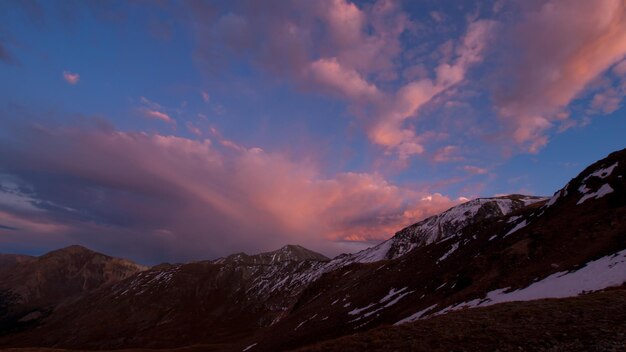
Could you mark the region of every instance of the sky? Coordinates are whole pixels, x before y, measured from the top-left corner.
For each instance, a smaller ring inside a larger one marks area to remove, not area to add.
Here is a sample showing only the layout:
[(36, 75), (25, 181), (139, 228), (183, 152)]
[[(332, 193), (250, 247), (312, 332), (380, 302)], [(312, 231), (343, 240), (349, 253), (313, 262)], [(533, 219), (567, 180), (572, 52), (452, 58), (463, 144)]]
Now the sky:
[(254, 253), (276, 249), (285, 244), (299, 244), (330, 256), (359, 250), (386, 239), (408, 225), (473, 198), (512, 194), (551, 195), (592, 162), (625, 147), (626, 111), (622, 103), (626, 90), (626, 4), (623, 0), (367, 1), (334, 0), (198, 1), (64, 1), (8, 0), (0, 2), (0, 252), (38, 254), (74, 243), (148, 264), (218, 258), (236, 252)]

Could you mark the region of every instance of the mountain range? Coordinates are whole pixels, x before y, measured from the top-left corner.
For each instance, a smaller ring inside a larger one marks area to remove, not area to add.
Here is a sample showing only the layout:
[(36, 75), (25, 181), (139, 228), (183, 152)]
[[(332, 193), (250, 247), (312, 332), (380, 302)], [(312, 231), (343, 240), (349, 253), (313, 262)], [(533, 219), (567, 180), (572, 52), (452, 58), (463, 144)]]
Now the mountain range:
[(413, 350), (435, 351), (464, 350), (581, 350), (626, 350), (626, 150), (618, 151), (586, 168), (551, 197), (516, 195), (475, 199), (408, 226), (375, 247), (331, 259), (297, 245), (287, 245), (275, 251), (253, 255), (239, 253), (215, 260), (147, 267), (101, 254), (77, 245), (36, 257), (0, 254), (0, 348), (53, 348), (90, 350), (125, 349), (175, 349), (183, 351), (276, 351), (300, 349), (310, 351)]

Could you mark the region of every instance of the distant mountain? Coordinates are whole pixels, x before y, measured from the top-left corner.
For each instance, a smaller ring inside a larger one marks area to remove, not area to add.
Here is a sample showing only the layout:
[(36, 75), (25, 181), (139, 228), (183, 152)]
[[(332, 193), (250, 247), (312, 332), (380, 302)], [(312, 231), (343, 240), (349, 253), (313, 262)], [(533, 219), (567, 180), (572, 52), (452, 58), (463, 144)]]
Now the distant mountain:
[[(182, 264), (164, 264), (98, 285), (91, 285), (70, 301), (66, 301), (47, 316), (32, 318), (31, 324), (0, 338), (0, 346), (39, 346), (81, 349), (128, 348), (167, 348), (195, 345), (187, 350), (252, 351), (279, 351), (297, 348), (357, 333), (364, 339), (380, 338), (373, 328), (388, 326), (389, 346), (402, 346), (398, 332), (438, 325), (438, 321), (456, 321), (454, 316), (472, 319), (472, 313), (464, 313), (469, 308), (485, 307), (492, 320), (501, 315), (503, 324), (510, 324), (516, 315), (507, 315), (511, 308), (500, 308), (496, 304), (547, 298), (567, 298), (623, 285), (626, 281), (626, 150), (621, 150), (591, 165), (550, 198), (517, 195), (473, 200), (407, 227), (379, 245), (354, 254), (345, 254), (331, 260), (299, 246), (289, 245), (276, 251), (251, 255), (240, 253), (216, 260)], [(601, 305), (590, 299), (570, 299), (554, 305), (557, 315), (571, 303), (587, 317)], [(602, 310), (603, 326), (624, 326), (619, 310), (613, 316)], [(317, 348), (360, 350), (343, 338)], [(618, 303), (625, 290), (616, 290), (614, 294), (592, 296)], [(77, 271), (71, 262), (57, 261), (56, 271)], [(44, 280), (30, 284), (33, 298), (46, 286)], [(532, 328), (532, 317), (519, 324), (521, 336)], [(520, 307), (521, 315), (529, 305), (511, 303), (502, 307)], [(539, 326), (549, 320), (549, 316), (536, 314)], [(576, 324), (576, 319), (559, 316), (553, 319)], [(16, 271), (14, 284), (24, 275)], [(587, 336), (606, 336), (592, 331)], [(432, 330), (443, 335), (445, 328)], [(462, 344), (450, 349), (467, 349)]]
[(121, 280), (146, 269), (147, 268), (124, 259), (115, 258), (101, 254), (80, 246), (72, 246), (51, 252), (39, 257), (12, 255), (2, 255), (2, 265), (0, 269), (0, 322), (0, 329), (13, 321), (27, 321), (44, 316), (57, 305), (81, 294)]

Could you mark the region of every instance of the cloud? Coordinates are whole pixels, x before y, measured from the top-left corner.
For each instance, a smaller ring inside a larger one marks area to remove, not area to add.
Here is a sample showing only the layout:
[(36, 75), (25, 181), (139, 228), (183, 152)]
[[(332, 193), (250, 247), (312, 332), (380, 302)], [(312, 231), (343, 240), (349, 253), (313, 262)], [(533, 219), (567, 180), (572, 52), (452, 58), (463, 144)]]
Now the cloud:
[(210, 101), (210, 97), (209, 93), (205, 91), (201, 91), (201, 95), (202, 99), (205, 103), (209, 103)]
[[(561, 122), (571, 102), (581, 96), (592, 81), (601, 75), (626, 55), (626, 4), (621, 0), (600, 0), (591, 2), (583, 0), (548, 0), (537, 7), (533, 7), (525, 13), (511, 35), (506, 37), (511, 50), (509, 59), (505, 63), (506, 69), (500, 77), (495, 96), (495, 102), (500, 117), (507, 127), (507, 135), (512, 137), (514, 142), (531, 152), (536, 152), (548, 142), (547, 131), (557, 122)], [(596, 105), (611, 101), (598, 95)], [(608, 104), (606, 111), (610, 111), (615, 105)]]
[(29, 202), (38, 209), (18, 211), (11, 207), (3, 208), (12, 220), (2, 225), (30, 229), (33, 244), (53, 236), (64, 242), (78, 242), (115, 253), (142, 243), (141, 252), (128, 253), (135, 258), (143, 254), (148, 261), (209, 258), (243, 250), (255, 252), (277, 248), (286, 243), (299, 243), (332, 255), (342, 251), (345, 240), (355, 239), (380, 240), (385, 239), (404, 226), (457, 204), (459, 200), (395, 185), (377, 174), (344, 172), (325, 178), (315, 166), (305, 161), (294, 161), (281, 154), (267, 152), (259, 148), (222, 148), (207, 139), (193, 140), (175, 136), (92, 128), (51, 128), (37, 125), (13, 131), (11, 139), (0, 142), (0, 163), (5, 171), (30, 190)]
[(199, 137), (202, 136), (202, 131), (197, 127), (193, 125), (194, 124), (188, 121), (186, 124), (186, 126), (189, 132)]
[(139, 108), (140, 113), (147, 118), (153, 119), (160, 120), (173, 125), (176, 125), (176, 120), (174, 119), (165, 111), (166, 109), (159, 104), (148, 99), (144, 97), (140, 97), (139, 101), (143, 106)]
[(460, 147), (453, 145), (448, 145), (443, 147), (436, 150), (433, 154), (432, 158), (433, 162), (438, 163), (444, 163), (455, 162), (465, 160), (460, 154)]
[(407, 120), (413, 118), (421, 107), (433, 100), (435, 96), (464, 81), (470, 67), (480, 62), (495, 26), (495, 21), (477, 20), (468, 23), (465, 33), (450, 43), (451, 53), (430, 69), (418, 62), (415, 67), (419, 67), (420, 79), (406, 81), (404, 77), (415, 77), (414, 70), (406, 72), (398, 63), (407, 49), (403, 47), (403, 36), (410, 36), (416, 26), (396, 2), (383, 0), (360, 6), (345, 0), (327, 0), (313, 2), (287, 1), (278, 6), (258, 6), (253, 2), (244, 2), (239, 7), (224, 11), (212, 25), (198, 25), (198, 37), (203, 38), (198, 53), (203, 62), (213, 63), (227, 53), (294, 82), (301, 90), (318, 92), (346, 101), (351, 113), (358, 118), (371, 142), (402, 159), (424, 152), (425, 148), (414, 127), (406, 124)]
[[(370, 141), (386, 155), (394, 155), (403, 162), (434, 147), (421, 137), (427, 125), (440, 123), (439, 108), (454, 99), (465, 103), (486, 86), (491, 87), (493, 105), (482, 111), (485, 120), (496, 119), (491, 123), (472, 127), (474, 134), (521, 151), (535, 153), (548, 143), (550, 133), (579, 123), (573, 120), (584, 118), (570, 112), (571, 103), (580, 98), (588, 99), (591, 113), (610, 113), (616, 111), (626, 91), (623, 87), (598, 93), (590, 91), (594, 83), (613, 66), (612, 75), (619, 76), (626, 71), (626, 64), (616, 65), (626, 54), (626, 4), (620, 0), (600, 0), (596, 2), (581, 0), (544, 0), (529, 2), (494, 2), (492, 8), (466, 17), (466, 24), (455, 24), (456, 30), (446, 29), (443, 37), (406, 14), (399, 3), (383, 0), (359, 4), (347, 0), (328, 0), (314, 2), (286, 1), (277, 6), (258, 6), (246, 0), (239, 6), (218, 11), (214, 21), (196, 26), (201, 43), (197, 56), (213, 68), (216, 55), (226, 61), (234, 57), (283, 79), (289, 80), (302, 91), (315, 91), (343, 101)], [(430, 10), (425, 13), (429, 23), (452, 20), (448, 14)], [(459, 117), (454, 128), (441, 123), (437, 128), (449, 130), (473, 124), (470, 118)], [(483, 78), (469, 75), (475, 66), (480, 67)], [(483, 63), (492, 45), (499, 45), (488, 55), (489, 65)], [(486, 13), (495, 19), (483, 18)]]
[(156, 119), (169, 123), (175, 123), (175, 119), (174, 121), (168, 114), (158, 111), (147, 109), (143, 109), (141, 110), (144, 116), (149, 118)]
[(485, 174), (489, 171), (486, 169), (475, 166), (469, 165), (465, 165), (467, 166), (463, 166), (463, 170), (464, 170), (470, 174), (475, 175), (481, 174)]
[(591, 100), (590, 113), (597, 113), (610, 114), (619, 109), (624, 92), (614, 88), (609, 88), (601, 92), (596, 93)]
[(311, 63), (310, 72), (312, 81), (316, 84), (327, 88), (327, 92), (336, 94), (354, 101), (360, 101), (370, 102), (376, 99), (381, 94), (375, 86), (367, 82), (357, 71), (348, 68), (342, 67), (335, 57), (328, 59), (320, 59)]
[(71, 85), (77, 85), (80, 79), (80, 75), (76, 73), (73, 73), (68, 71), (64, 71), (63, 73), (63, 77), (65, 81)]

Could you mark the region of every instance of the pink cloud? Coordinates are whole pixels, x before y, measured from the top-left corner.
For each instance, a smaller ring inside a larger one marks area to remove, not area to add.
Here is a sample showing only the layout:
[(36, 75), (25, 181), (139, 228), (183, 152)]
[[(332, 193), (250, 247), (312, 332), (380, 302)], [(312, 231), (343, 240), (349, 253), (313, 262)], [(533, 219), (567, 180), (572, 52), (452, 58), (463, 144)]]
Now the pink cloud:
[[(211, 31), (213, 38), (206, 43), (220, 43), (236, 53), (245, 53), (245, 57), (270, 71), (279, 73), (293, 80), (302, 88), (317, 90), (347, 101), (350, 111), (360, 118), (371, 141), (403, 159), (424, 152), (424, 146), (411, 125), (406, 127), (405, 122), (416, 115), (417, 111), (440, 93), (462, 82), (469, 68), (480, 61), (494, 26), (494, 21), (480, 20), (469, 23), (466, 33), (451, 45), (451, 53), (431, 73), (421, 65), (423, 78), (412, 81), (405, 81), (396, 88), (384, 87), (386, 82), (405, 76), (395, 62), (403, 52), (401, 41), (402, 34), (415, 27), (396, 2), (381, 0), (371, 5), (360, 7), (350, 1), (340, 0), (330, 0), (315, 2), (288, 2), (278, 11), (266, 12), (264, 8), (242, 6), (237, 13), (229, 13), (220, 17)], [(207, 56), (212, 52), (211, 47), (201, 47), (201, 54)], [(318, 31), (320, 24), (325, 30)], [(436, 79), (426, 78), (432, 74)]]
[(80, 75), (77, 73), (73, 73), (68, 71), (64, 71), (63, 73), (63, 77), (65, 81), (71, 85), (75, 85), (79, 82), (80, 78)]
[(197, 127), (192, 124), (194, 123), (188, 122), (186, 124), (188, 131), (195, 135), (199, 137), (202, 136), (202, 131)]
[(433, 154), (432, 159), (434, 163), (444, 163), (461, 161), (465, 159), (460, 155), (460, 147), (452, 145), (450, 145), (437, 149)]
[[(0, 154), (0, 159), (21, 160), (19, 165), (29, 172), (55, 174), (60, 179), (81, 180), (56, 196), (44, 187), (59, 187), (32, 180), (35, 191), (40, 188), (41, 194), (52, 194), (54, 199), (44, 199), (65, 208), (73, 208), (69, 201), (80, 201), (80, 212), (67, 214), (72, 220), (57, 219), (58, 223), (65, 223), (73, 228), (70, 232), (84, 243), (103, 241), (92, 234), (101, 233), (109, 243), (122, 243), (147, 236), (158, 248), (169, 248), (169, 255), (183, 255), (189, 258), (221, 255), (244, 249), (250, 251), (266, 250), (288, 243), (300, 243), (333, 255), (341, 251), (339, 241), (349, 239), (385, 239), (404, 226), (456, 204), (460, 201), (440, 195), (415, 190), (391, 183), (378, 174), (346, 172), (325, 178), (316, 166), (305, 161), (292, 160), (281, 154), (267, 152), (259, 148), (218, 149), (208, 140), (195, 140), (165, 135), (104, 130), (67, 128), (50, 130), (40, 128), (23, 135), (36, 143), (16, 143)], [(75, 220), (82, 211), (88, 214), (82, 221)], [(109, 223), (107, 231), (97, 227)]]
[(144, 116), (153, 119), (157, 119), (168, 123), (175, 124), (176, 122), (167, 114), (159, 111), (147, 109), (143, 109), (141, 110)]
[(368, 134), (373, 142), (397, 152), (400, 159), (405, 159), (414, 154), (421, 154), (424, 150), (421, 139), (416, 134), (412, 128), (404, 126), (405, 121), (415, 116), (420, 108), (431, 101), (434, 97), (448, 89), (462, 82), (465, 78), (466, 73), (471, 66), (481, 61), (483, 54), (492, 34), (495, 25), (493, 21), (481, 20), (469, 24), (466, 32), (457, 45), (454, 56), (450, 62), (441, 62), (435, 69), (435, 80), (425, 78), (407, 83), (377, 106), (377, 114), (374, 118), (375, 121), (370, 128)]
[(201, 96), (204, 102), (206, 103), (210, 102), (210, 97), (209, 93), (205, 91), (201, 91)]
[(320, 59), (311, 63), (310, 71), (313, 82), (328, 89), (329, 92), (333, 92), (339, 95), (354, 101), (361, 101), (370, 102), (377, 98), (380, 94), (376, 86), (367, 82), (357, 71), (348, 68), (342, 67), (335, 57), (328, 59)]
[(142, 106), (139, 110), (145, 118), (146, 117), (152, 119), (160, 120), (173, 125), (176, 125), (176, 120), (171, 117), (166, 111), (172, 109), (166, 109), (161, 105), (142, 96), (139, 100)]
[(475, 166), (469, 165), (465, 165), (467, 166), (463, 166), (463, 170), (464, 170), (470, 174), (485, 174), (489, 171), (486, 169)]
[(594, 95), (591, 102), (591, 113), (598, 113), (609, 114), (619, 109), (622, 99), (624, 92), (614, 88), (609, 88), (605, 90)]
[(500, 87), (496, 99), (499, 115), (509, 128), (509, 134), (517, 144), (532, 152), (536, 152), (548, 142), (546, 131), (559, 121), (569, 104), (583, 93), (590, 82), (626, 56), (626, 4), (620, 0), (600, 0), (591, 2), (583, 0), (548, 0), (537, 8), (533, 8), (525, 14), (510, 40), (514, 47), (515, 52), (506, 64), (509, 79)]

